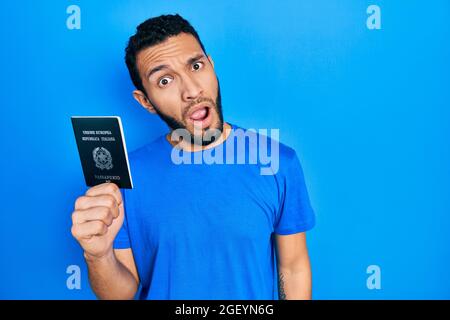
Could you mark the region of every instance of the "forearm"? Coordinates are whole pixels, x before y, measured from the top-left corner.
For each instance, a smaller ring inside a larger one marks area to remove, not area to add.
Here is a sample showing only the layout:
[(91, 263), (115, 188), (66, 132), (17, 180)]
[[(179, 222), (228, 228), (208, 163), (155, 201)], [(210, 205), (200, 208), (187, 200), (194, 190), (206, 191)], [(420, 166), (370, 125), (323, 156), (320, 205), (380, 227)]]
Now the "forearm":
[(312, 297), (312, 291), (311, 270), (309, 266), (299, 270), (285, 269), (281, 268), (279, 271), (279, 300), (310, 300)]
[(114, 252), (112, 252), (106, 256), (99, 259), (91, 257), (85, 254), (85, 258), (88, 266), (89, 274), (89, 280), (92, 288), (98, 298), (107, 300), (118, 299), (133, 299), (138, 289), (138, 283), (130, 271), (115, 257)]

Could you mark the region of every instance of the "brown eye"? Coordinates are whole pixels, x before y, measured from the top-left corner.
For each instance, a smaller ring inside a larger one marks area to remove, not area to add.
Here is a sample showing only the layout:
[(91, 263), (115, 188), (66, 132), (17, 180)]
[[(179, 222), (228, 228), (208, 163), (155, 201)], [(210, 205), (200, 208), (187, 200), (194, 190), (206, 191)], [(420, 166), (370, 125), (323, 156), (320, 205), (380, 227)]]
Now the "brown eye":
[(193, 68), (195, 71), (201, 69), (203, 65), (203, 63), (201, 62), (197, 62), (193, 64)]
[(164, 87), (165, 86), (169, 84), (172, 80), (172, 79), (168, 77), (163, 77), (165, 78), (161, 78), (159, 81), (159, 85)]

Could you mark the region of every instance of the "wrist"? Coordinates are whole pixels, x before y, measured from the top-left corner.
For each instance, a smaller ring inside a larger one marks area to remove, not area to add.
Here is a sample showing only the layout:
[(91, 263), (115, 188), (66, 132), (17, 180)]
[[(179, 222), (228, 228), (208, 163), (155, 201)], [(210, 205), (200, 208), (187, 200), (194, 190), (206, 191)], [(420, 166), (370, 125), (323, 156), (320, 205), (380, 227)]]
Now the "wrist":
[(112, 261), (114, 258), (114, 252), (112, 248), (103, 254), (95, 255), (89, 253), (85, 251), (84, 252), (84, 257), (87, 263), (95, 263)]

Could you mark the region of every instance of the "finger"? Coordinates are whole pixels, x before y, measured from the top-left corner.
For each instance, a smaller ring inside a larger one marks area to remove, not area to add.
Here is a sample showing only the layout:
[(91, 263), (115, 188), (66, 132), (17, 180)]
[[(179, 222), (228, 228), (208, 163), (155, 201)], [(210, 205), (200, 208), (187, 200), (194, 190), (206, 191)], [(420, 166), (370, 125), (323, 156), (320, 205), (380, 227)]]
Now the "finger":
[(75, 203), (75, 210), (85, 210), (94, 207), (104, 206), (109, 208), (113, 210), (114, 217), (118, 217), (118, 205), (116, 199), (112, 195), (108, 194), (101, 194), (103, 195), (91, 196), (82, 196), (77, 199)]
[(85, 195), (88, 196), (96, 196), (104, 194), (108, 194), (114, 196), (115, 199), (118, 205), (122, 205), (122, 195), (117, 185), (113, 183), (105, 183), (98, 185), (91, 188), (87, 191)]
[(83, 210), (77, 210), (73, 212), (72, 216), (72, 220), (73, 224), (81, 224), (90, 221), (100, 220), (108, 226), (110, 226), (114, 220), (114, 216), (110, 208), (106, 207), (93, 207)]
[(72, 226), (72, 233), (75, 238), (80, 239), (89, 239), (93, 237), (94, 236), (100, 236), (104, 235), (108, 231), (108, 227), (101, 221), (97, 220), (95, 221), (91, 221), (80, 224), (76, 224)]

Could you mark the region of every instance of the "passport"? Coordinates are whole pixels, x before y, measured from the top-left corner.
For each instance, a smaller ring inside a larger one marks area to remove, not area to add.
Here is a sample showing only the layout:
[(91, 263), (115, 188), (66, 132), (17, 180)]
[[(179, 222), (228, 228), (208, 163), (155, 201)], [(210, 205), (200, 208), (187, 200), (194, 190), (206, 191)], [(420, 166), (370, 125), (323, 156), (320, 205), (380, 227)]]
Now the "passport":
[(123, 129), (120, 117), (114, 116), (72, 116), (71, 120), (85, 180), (87, 186), (94, 186), (102, 183), (109, 182), (115, 183), (119, 188), (132, 189), (133, 185), (130, 170)]

